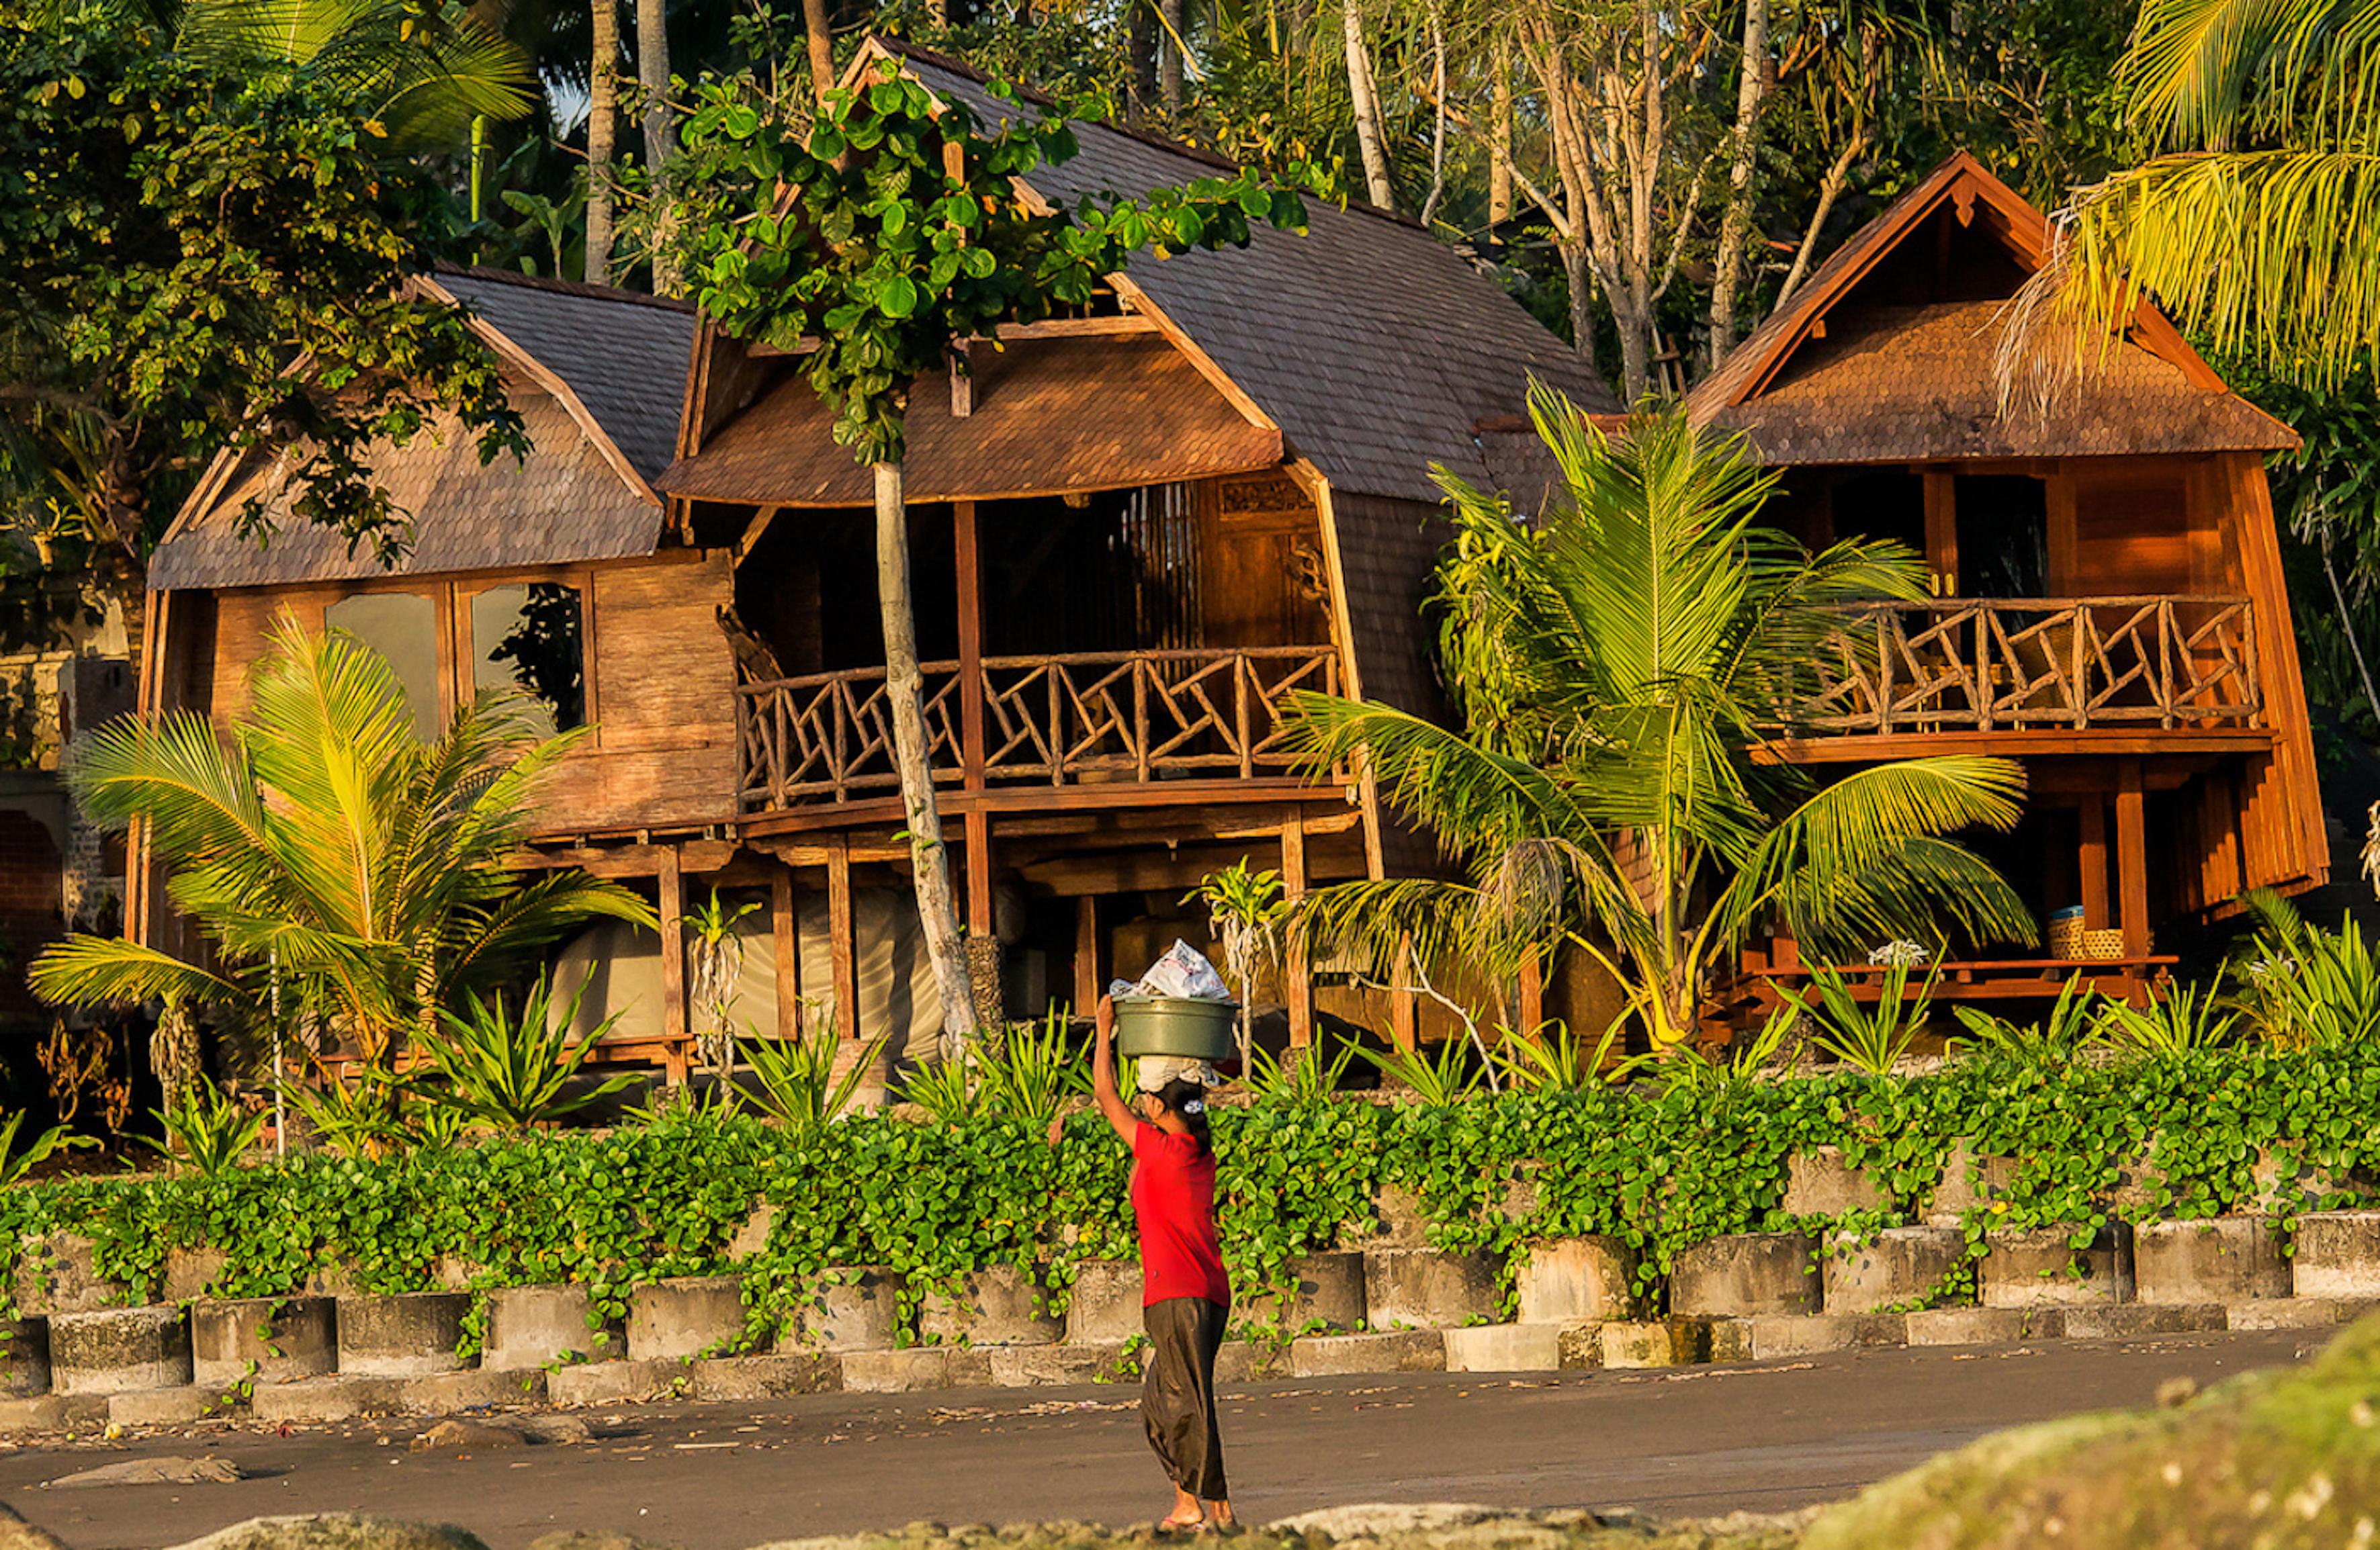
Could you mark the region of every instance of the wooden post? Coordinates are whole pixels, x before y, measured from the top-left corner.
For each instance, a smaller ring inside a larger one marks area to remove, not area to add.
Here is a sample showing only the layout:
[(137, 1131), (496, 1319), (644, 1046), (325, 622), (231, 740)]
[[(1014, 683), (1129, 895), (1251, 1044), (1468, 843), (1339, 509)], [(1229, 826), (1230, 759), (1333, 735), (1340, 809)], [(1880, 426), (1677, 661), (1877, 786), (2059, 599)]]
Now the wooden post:
[(1544, 1022), (1543, 967), (1539, 954), (1533, 949), (1522, 964), (1518, 978), (1518, 1015), (1520, 1025), (1516, 1031), (1524, 1036), (1535, 1040)]
[(1098, 899), (1087, 893), (1077, 899), (1075, 943), (1074, 960), (1074, 1011), (1076, 1016), (1089, 1016), (1096, 1007), (1102, 989), (1099, 960)]
[[(981, 790), (985, 782), (984, 687), (982, 680), (981, 587), (976, 502), (960, 501), (953, 503), (957, 586), (956, 614), (959, 659), (963, 784), (967, 791)], [(973, 815), (969, 815), (970, 859), (974, 854)]]
[(1411, 970), (1412, 955), (1410, 934), (1401, 938), (1391, 978), (1390, 1033), (1392, 1041), (1399, 1050), (1410, 1052), (1416, 1047), (1418, 1028), (1417, 993), (1413, 986)]
[[(1310, 966), (1302, 936), (1293, 932), (1285, 956), (1283, 991), (1288, 1011), (1290, 1042), (1294, 1047), (1305, 1047), (1312, 1042), (1314, 1016)], [(1307, 887), (1303, 813), (1293, 813), (1281, 829), (1282, 873), (1285, 898), (1293, 902), (1302, 898)]]
[(833, 1003), (838, 1030), (843, 1039), (859, 1038), (859, 999), (847, 837), (836, 834), (827, 840), (829, 917)]
[(2143, 786), (2140, 759), (2134, 757), (2119, 760), (2117, 805), (2117, 840), (2120, 898), (2120, 920), (2127, 959), (2144, 959), (2151, 948), (2148, 914)]
[(991, 938), (996, 931), (993, 900), (993, 863), (989, 813), (973, 808), (964, 815), (967, 894), (967, 931), (971, 938)]
[(2079, 858), (2081, 889), (2080, 902), (2083, 909), (2085, 928), (2101, 929), (2108, 925), (2109, 907), (2105, 803), (2095, 793), (2084, 796), (2079, 810), (2080, 829)]
[(675, 1056), (688, 1036), (684, 932), (684, 890), (679, 853), (674, 845), (659, 849), (658, 893), (663, 1007), (663, 1033)]
[(771, 875), (771, 907), (778, 1037), (791, 1041), (801, 1036), (801, 995), (797, 922), (792, 869), (782, 866)]
[(1935, 579), (1933, 591), (1940, 597), (1958, 596), (1960, 573), (1953, 476), (1947, 472), (1926, 470), (1922, 474), (1928, 566)]

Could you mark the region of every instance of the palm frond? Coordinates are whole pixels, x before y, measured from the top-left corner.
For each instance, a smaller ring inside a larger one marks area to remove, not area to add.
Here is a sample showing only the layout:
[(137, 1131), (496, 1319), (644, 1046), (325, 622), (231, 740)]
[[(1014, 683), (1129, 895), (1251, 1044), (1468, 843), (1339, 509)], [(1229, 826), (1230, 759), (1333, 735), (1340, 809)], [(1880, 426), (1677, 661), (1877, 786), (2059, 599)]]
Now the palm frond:
[(178, 999), (194, 1006), (218, 1004), (235, 999), (243, 993), (235, 983), (141, 943), (76, 933), (47, 948), (29, 965), (28, 983), (35, 996), (53, 1005), (138, 1005), (153, 1000)]

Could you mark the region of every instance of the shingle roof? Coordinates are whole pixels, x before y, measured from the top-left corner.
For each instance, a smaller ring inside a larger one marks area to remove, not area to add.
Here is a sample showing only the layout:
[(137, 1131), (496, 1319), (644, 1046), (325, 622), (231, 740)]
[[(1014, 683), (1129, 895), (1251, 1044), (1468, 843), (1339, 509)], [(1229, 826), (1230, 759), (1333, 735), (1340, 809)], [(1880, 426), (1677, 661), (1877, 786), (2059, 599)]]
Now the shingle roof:
[(534, 359), (564, 380), (640, 475), (650, 482), (672, 462), (694, 331), (694, 309), (686, 304), (611, 288), (535, 280), (493, 270), (448, 270), (437, 275), (438, 284)]
[[(1462, 257), (1415, 224), (1363, 206), (1343, 210), (1311, 199), (1306, 234), (1260, 227), (1247, 248), (1135, 260), (1126, 275), (1281, 428), (1294, 454), (1310, 459), (1340, 490), (1437, 502), (1427, 470), (1438, 462), (1475, 481), (1489, 478), (1472, 429), (1481, 418), (1523, 412), (1533, 375), (1595, 412), (1618, 408), (1616, 399), (1589, 366)], [(1079, 156), (1026, 180), (1050, 200), (1111, 193), (1128, 196), (1218, 174), (1214, 158), (1102, 126), (1078, 126)], [(916, 50), (897, 49), (923, 85), (993, 124), (1016, 109), (990, 94), (975, 73)]]

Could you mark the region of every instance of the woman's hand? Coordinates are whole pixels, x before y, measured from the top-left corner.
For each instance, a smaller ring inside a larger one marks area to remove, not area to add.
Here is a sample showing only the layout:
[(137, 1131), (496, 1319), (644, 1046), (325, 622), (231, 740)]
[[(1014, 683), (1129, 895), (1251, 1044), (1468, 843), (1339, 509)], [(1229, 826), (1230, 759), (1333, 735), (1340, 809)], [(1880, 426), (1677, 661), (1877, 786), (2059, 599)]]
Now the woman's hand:
[(1117, 1088), (1112, 1042), (1114, 1011), (1111, 998), (1101, 996), (1094, 1013), (1094, 1095), (1100, 1111), (1119, 1135), (1129, 1144), (1134, 1138), (1137, 1120)]
[(1095, 1049), (1106, 1050), (1111, 1043), (1114, 1019), (1113, 1001), (1111, 996), (1102, 995), (1096, 1005), (1094, 1014)]

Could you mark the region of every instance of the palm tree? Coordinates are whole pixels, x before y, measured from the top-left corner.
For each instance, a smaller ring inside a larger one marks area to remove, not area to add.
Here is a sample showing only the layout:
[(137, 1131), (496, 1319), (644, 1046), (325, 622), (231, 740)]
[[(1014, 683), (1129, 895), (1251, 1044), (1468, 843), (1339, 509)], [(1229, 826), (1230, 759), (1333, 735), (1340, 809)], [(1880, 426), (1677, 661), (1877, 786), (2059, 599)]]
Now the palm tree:
[(109, 724), (80, 746), (67, 774), (71, 791), (95, 825), (119, 829), (138, 818), (169, 876), (169, 896), (209, 949), (192, 961), (133, 941), (76, 934), (41, 954), (29, 973), (36, 995), (62, 1004), (162, 1002), (179, 1018), (202, 1010), (253, 1047), (280, 1028), (314, 1028), (346, 1039), (373, 1070), (384, 1070), (395, 1045), (478, 991), (508, 982), (566, 928), (596, 915), (655, 924), (650, 911), (628, 890), (572, 870), (526, 879), (509, 865), (529, 830), (535, 782), (586, 730), (540, 741), (526, 701), (492, 696), (457, 713), (442, 737), (424, 743), (416, 733), (402, 685), (382, 658), (344, 632), (311, 635), (284, 614), (252, 678), (249, 710), (225, 737), (204, 717), (184, 710)]
[[(2113, 340), (2144, 291), (2223, 352), (2254, 358), (2272, 373), (2334, 386), (2380, 345), (2380, 0), (2144, 0), (2119, 71), (2127, 120), (2144, 152), (2141, 163), (2076, 193), (2058, 258), (2032, 289), (2027, 315), (2082, 324), (2082, 340)], [(2011, 331), (2010, 370), (2068, 378), (2088, 356), (2067, 329)]]
[(1759, 754), (1810, 691), (1845, 603), (1922, 595), (1922, 567), (1899, 546), (1842, 541), (1814, 556), (1755, 515), (1774, 479), (1676, 418), (1638, 419), (1616, 438), (1594, 429), (1566, 399), (1538, 391), (1532, 413), (1562, 478), (1548, 513), (1534, 528), (1516, 520), (1508, 503), (1439, 470), (1456, 535), (1437, 575), (1442, 663), (1463, 731), (1379, 704), (1307, 694), (1295, 706), (1305, 748), (1318, 769), (1366, 758), (1394, 805), (1435, 830), (1464, 878), (1342, 884), (1310, 894), (1300, 923), (1316, 945), (1377, 965), (1463, 965), (1505, 983), (1530, 953), (1573, 943), (1626, 988), (1630, 1015), (1664, 1048), (1694, 1031), (1714, 975), (1758, 926), (1779, 925), (1822, 954), (1867, 948), (1880, 938), (1940, 939), (1940, 922), (1982, 939), (2031, 939), (2032, 921), (2005, 881), (1949, 836), (1974, 827), (2007, 829), (2019, 814), (2022, 771), (2008, 760), (1949, 756), (1868, 766), (1824, 785)]

